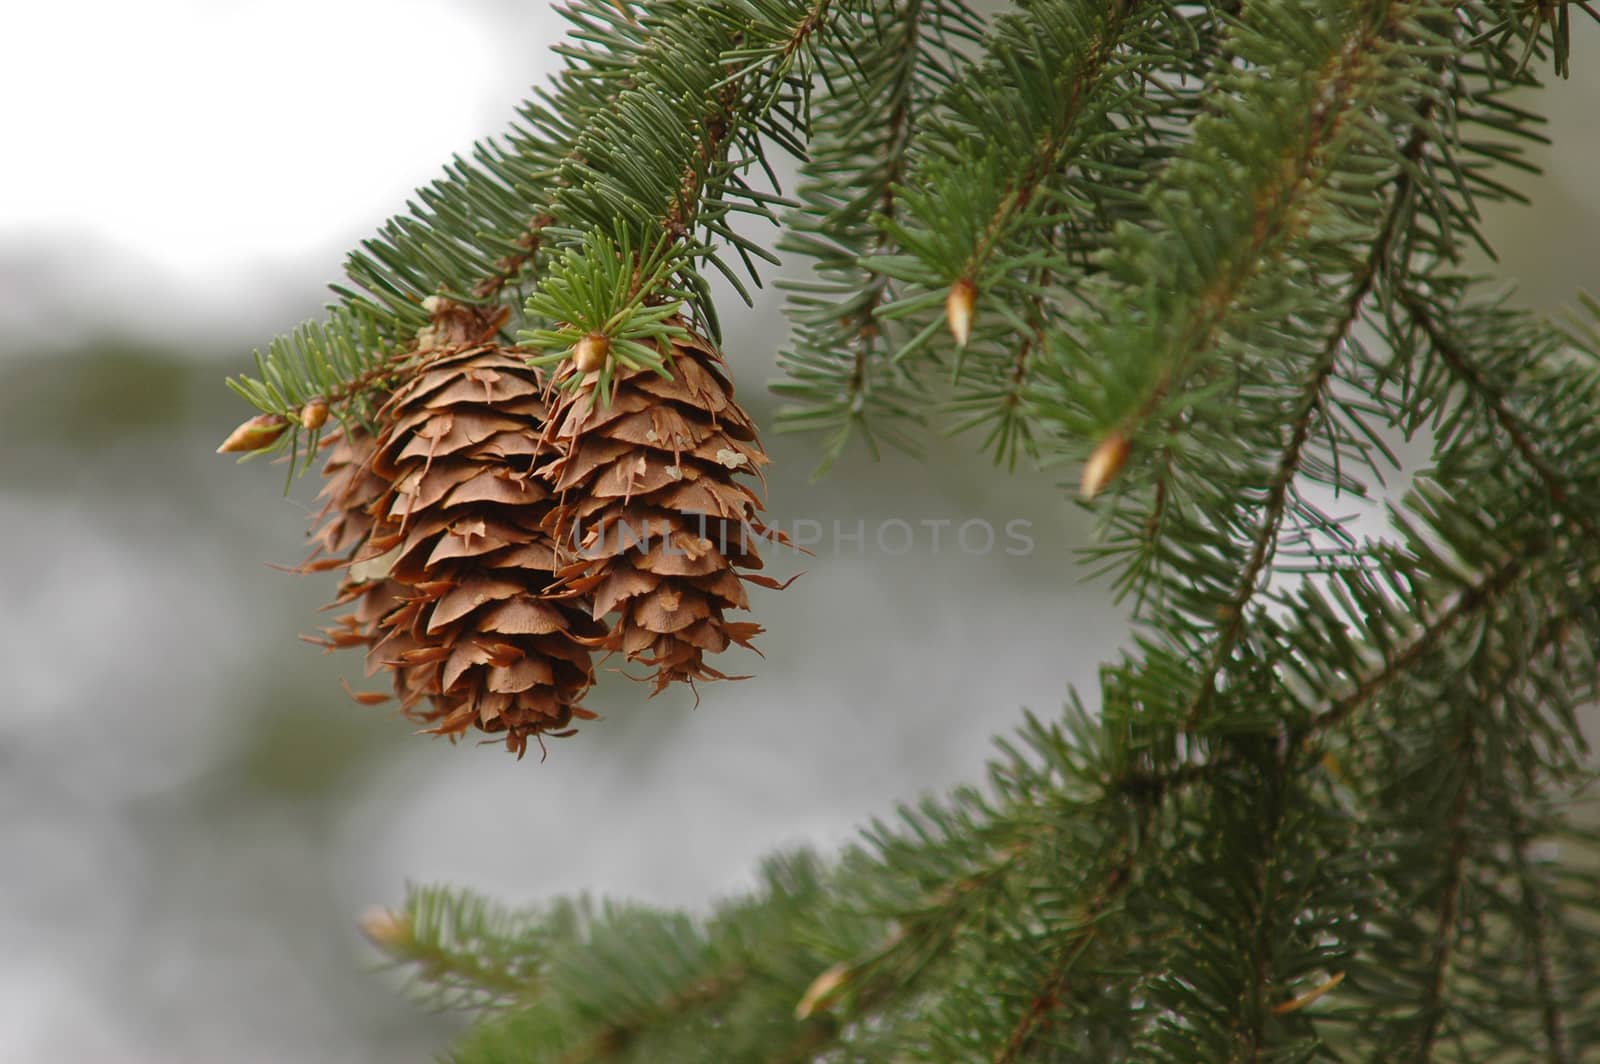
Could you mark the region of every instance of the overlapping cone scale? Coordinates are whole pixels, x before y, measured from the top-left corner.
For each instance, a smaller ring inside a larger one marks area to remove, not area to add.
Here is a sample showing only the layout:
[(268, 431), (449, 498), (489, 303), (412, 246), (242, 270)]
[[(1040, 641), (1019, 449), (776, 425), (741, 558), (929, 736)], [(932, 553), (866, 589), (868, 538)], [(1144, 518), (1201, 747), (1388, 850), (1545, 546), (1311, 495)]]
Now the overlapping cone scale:
[(551, 595), (557, 561), (554, 544), (544, 525), (552, 505), (551, 491), (533, 472), (545, 424), (544, 383), (523, 354), (497, 346), (491, 320), (463, 317), (464, 309), (452, 307), (430, 330), (427, 357), (391, 395), (378, 414), (379, 430), (357, 472), (330, 460), (330, 489), (346, 507), (318, 533), (319, 549), (333, 549), (359, 537), (338, 600), (355, 608), (325, 633), (333, 645), (366, 645), (368, 674), (391, 672), (402, 711), (434, 733), (456, 737), (474, 729), (503, 735), (509, 748), (521, 755), (530, 737), (569, 734), (572, 721), (595, 717), (578, 704), (593, 683), (592, 649), (606, 634), (579, 601)]
[(323, 468), (325, 483), (319, 495), (325, 504), (313, 520), (317, 525), (311, 536), (313, 552), (298, 568), (300, 572), (314, 572), (337, 568), (344, 570), (338, 594), (330, 609), (348, 608), (350, 612), (340, 613), (315, 641), (329, 649), (371, 647), (378, 639), (377, 621), (395, 605), (403, 589), (367, 564), (351, 564), (365, 545), (375, 522), (370, 511), (386, 489), (386, 483), (371, 472), (370, 461), (376, 449), (376, 439), (360, 425), (334, 430), (323, 437), (321, 447), (329, 454)]
[[(726, 619), (726, 610), (748, 609), (743, 581), (776, 587), (776, 581), (749, 571), (763, 567), (757, 547), (763, 539), (782, 538), (760, 522), (761, 499), (747, 481), (768, 462), (750, 418), (738, 405), (721, 357), (709, 343), (692, 335), (664, 352), (669, 375), (617, 365), (610, 399), (598, 393), (598, 373), (584, 374), (580, 383), (566, 391), (551, 417), (550, 436), (562, 453), (546, 472), (559, 504), (548, 514), (545, 527), (558, 538), (564, 563), (559, 574), (576, 601), (587, 601), (593, 620), (615, 615), (603, 646), (653, 670), (651, 679), (657, 692), (674, 681), (728, 678), (704, 660), (734, 643), (749, 647), (760, 626)], [(568, 363), (558, 384), (579, 372)]]

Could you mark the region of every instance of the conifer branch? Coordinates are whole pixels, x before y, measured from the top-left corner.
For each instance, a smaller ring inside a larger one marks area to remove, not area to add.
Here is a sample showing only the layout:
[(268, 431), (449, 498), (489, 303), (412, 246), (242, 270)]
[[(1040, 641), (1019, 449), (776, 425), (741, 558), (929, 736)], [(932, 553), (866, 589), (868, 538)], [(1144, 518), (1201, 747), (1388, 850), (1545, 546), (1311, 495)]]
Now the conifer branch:
[[(925, 7), (921, 0), (913, 0), (904, 16), (904, 35), (894, 57), (896, 74), (891, 96), (892, 103), (887, 116), (881, 156), (874, 167), (881, 175), (878, 180), (876, 217), (885, 223), (894, 223), (898, 213), (897, 189), (904, 176), (907, 164), (906, 150), (911, 140), (914, 67), (920, 50)], [(890, 291), (887, 276), (871, 273), (865, 299), (854, 315), (858, 320), (855, 336), (858, 365), (852, 379), (861, 377), (864, 369), (859, 362), (869, 347), (861, 342), (877, 336), (876, 311)], [(882, 253), (889, 245), (881, 225), (873, 238), (872, 253)]]
[(1271, 775), (1262, 782), (1268, 804), (1266, 828), (1259, 851), (1253, 855), (1255, 875), (1250, 949), (1252, 965), (1252, 980), (1249, 994), (1240, 996), (1238, 1013), (1232, 1019), (1233, 1030), (1243, 1043), (1232, 1058), (1243, 1064), (1259, 1064), (1266, 1043), (1265, 1020), (1270, 1013), (1271, 975), (1269, 961), (1276, 930), (1273, 920), (1270, 902), (1275, 886), (1273, 879), (1284, 815), (1283, 792), (1287, 782), (1287, 763), (1291, 753), (1287, 746), (1275, 757)]
[[(999, 818), (969, 841), (969, 846), (984, 846), (991, 856), (975, 868), (969, 867), (902, 908), (897, 915), (898, 930), (883, 947), (849, 965), (843, 981), (852, 988), (849, 1016), (863, 1020), (874, 1015), (883, 1005), (913, 992), (932, 964), (949, 955), (974, 922), (982, 919), (1042, 858), (1052, 840), (1052, 833), (1035, 822), (1046, 816), (1044, 810), (1024, 807)], [(1094, 814), (1090, 810), (1132, 805), (1134, 819), (1120, 830), (1108, 853), (1095, 864), (1099, 886), (1053, 948), (1055, 963), (995, 1051), (995, 1060), (1019, 1060), (1042, 1025), (1050, 1022), (1049, 1004), (1058, 1001), (1073, 961), (1097, 939), (1101, 921), (1137, 879), (1150, 824), (1171, 796), (1229, 766), (1227, 758), (1188, 766), (1160, 776), (1133, 772), (1098, 781), (1100, 794), (1083, 807), (1049, 814), (1050, 821)]]
[[(576, 154), (560, 171), (562, 187), (552, 199), (551, 214), (568, 233), (606, 232), (616, 246), (633, 245), (641, 256), (664, 240), (669, 250), (684, 252), (684, 264), (669, 286), (688, 292), (713, 341), (719, 332), (707, 282), (694, 267), (698, 259), (710, 264), (749, 300), (740, 280), (723, 262), (716, 247), (695, 235), (721, 240), (737, 252), (753, 277), (753, 256), (776, 261), (771, 254), (730, 228), (726, 217), (736, 209), (775, 222), (770, 206), (781, 199), (747, 186), (738, 175), (744, 168), (764, 161), (758, 141), (763, 134), (800, 154), (805, 116), (793, 113), (795, 99), (809, 78), (809, 54), (840, 20), (830, 17), (831, 0), (807, 4), (778, 0), (753, 6), (738, 19), (717, 5), (687, 8), (657, 36), (662, 46), (646, 51), (631, 88), (619, 95), (612, 108), (595, 116), (578, 141)], [(749, 147), (748, 159), (731, 157), (735, 144)]]
[(1061, 173), (1064, 152), (1076, 142), (1073, 133), (1077, 131), (1086, 108), (1086, 98), (1100, 86), (1116, 48), (1121, 44), (1127, 22), (1140, 4), (1137, 0), (1113, 0), (1099, 15), (1072, 70), (1053, 109), (1053, 122), (1038, 132), (1031, 151), (1023, 157), (1008, 160), (1015, 174), (1001, 182), (997, 202), (978, 230), (977, 238), (956, 280), (964, 278), (973, 283), (982, 276), (1021, 213), (1029, 206), (1043, 181)]
[(1446, 985), (1459, 934), (1458, 907), (1466, 872), (1468, 849), (1467, 819), (1476, 782), (1478, 747), (1477, 725), (1473, 714), (1466, 713), (1463, 723), (1463, 731), (1452, 754), (1457, 760), (1461, 777), (1444, 833), (1450, 839), (1446, 865), (1445, 879), (1433, 935), (1434, 953), (1430, 963), (1430, 975), (1419, 1010), (1423, 1020), (1414, 1059), (1419, 1064), (1430, 1062), (1440, 1022), (1445, 1014)]
[(1245, 630), (1248, 605), (1262, 583), (1262, 577), (1274, 553), (1292, 484), (1299, 472), (1303, 450), (1310, 437), (1313, 422), (1336, 364), (1339, 347), (1344, 343), (1370, 288), (1375, 271), (1370, 265), (1363, 279), (1357, 284), (1343, 321), (1328, 341), (1318, 362), (1311, 369), (1300, 403), (1300, 410), (1290, 425), (1290, 437), (1275, 466), (1261, 510), (1260, 522), (1234, 593), (1219, 609), (1222, 621), (1200, 686), (1184, 718), (1190, 728), (1198, 724), (1216, 696), (1216, 684)]
[(1025, 401), (1030, 382), (1030, 368), (1046, 340), (1045, 320), (1048, 312), (1042, 301), (1035, 299), (1031, 313), (1036, 323), (1034, 329), (1017, 345), (1008, 374), (1005, 378), (1000, 412), (994, 428), (984, 442), (984, 446), (993, 448), (995, 461), (1006, 465), (1008, 470), (1014, 470), (1019, 450), (1033, 451), (1032, 438), (1025, 415)]
[[(734, 213), (777, 219), (771, 148), (810, 156), (779, 247), (812, 261), (816, 278), (791, 290), (786, 425), (826, 430), (827, 463), (856, 429), (901, 445), (936, 404), (1000, 459), (1072, 460), (1088, 438), (1114, 491), (1099, 556), (1126, 563), (1117, 584), (1138, 589), (1136, 646), (1101, 672), (1098, 714), (1073, 697), (1059, 725), (1029, 718), (978, 788), (912, 808), (833, 864), (785, 862), (756, 893), (702, 918), (624, 907), (496, 915), (443, 895), (433, 917), (373, 923), (438, 1000), (493, 1008), (460, 1061), (761, 1060), (1139, 1059), (1172, 1064), (1443, 1054), (1451, 1039), (1571, 1064), (1597, 1028), (1587, 1010), (1594, 895), (1535, 866), (1530, 840), (1577, 837), (1545, 791), (1590, 780), (1574, 706), (1593, 693), (1600, 380), (1531, 317), (1467, 304), (1457, 267), (1486, 201), (1520, 196), (1502, 177), (1538, 121), (1504, 94), (1533, 84), (1523, 51), (1567, 50), (1565, 23), (1507, 0), (1208, 4), (1032, 0), (985, 27), (956, 0), (572, 0), (568, 68), (504, 143), (482, 148), (357, 253), (331, 320), (269, 350), (256, 378), (235, 383), (292, 447), (334, 411), (350, 425), (390, 386), (404, 387), (434, 436), (507, 423), (503, 441), (387, 472), (355, 451), (339, 457), (330, 545), (407, 493), (426, 493), (444, 536), (454, 514), (506, 515), (549, 456), (489, 452), (551, 445), (543, 382), (520, 353), (472, 354), (470, 389), (425, 370), (433, 296), (466, 304), (487, 348), (515, 329), (568, 379), (618, 366), (666, 389), (711, 366), (710, 273), (754, 279), (766, 246), (731, 227)], [(1430, 430), (1435, 453), (1377, 543), (1319, 510), (1309, 484), (1372, 499), (1349, 465), (1383, 477), (1392, 431)], [(493, 646), (434, 638), (419, 598), (398, 606), (420, 673), (481, 650), (472, 684), (544, 682), (522, 663), (542, 632)], [(492, 565), (528, 599), (515, 624), (541, 626), (558, 606), (524, 521)], [(589, 440), (642, 456), (659, 441), (660, 415), (710, 412), (638, 387), (634, 408)], [(438, 570), (422, 543), (401, 586), (449, 596), (476, 561)], [(595, 450), (601, 464), (562, 488), (562, 507), (601, 497), (599, 468), (627, 470)], [(1494, 951), (1528, 959), (1529, 975), (1491, 970)], [(1387, 342), (1369, 354), (1360, 329), (1370, 323)], [(553, 693), (554, 722), (577, 702)]]
[(795, 327), (791, 345), (779, 354), (785, 378), (773, 384), (773, 391), (791, 402), (779, 411), (779, 431), (824, 431), (819, 475), (835, 461), (858, 429), (874, 452), (880, 438), (902, 449), (914, 449), (901, 423), (920, 424), (921, 397), (910, 393), (911, 377), (885, 362), (896, 344), (897, 326), (876, 316), (878, 309), (895, 298), (896, 288), (888, 274), (863, 266), (861, 259), (891, 253), (895, 246), (888, 230), (901, 217), (901, 185), (907, 175), (914, 132), (937, 87), (950, 77), (956, 61), (946, 36), (975, 36), (970, 13), (952, 0), (881, 0), (856, 16), (874, 22), (858, 51), (827, 59), (819, 73), (828, 93), (815, 109), (810, 157), (803, 168), (798, 207), (785, 218), (789, 228), (778, 247), (813, 259), (814, 280), (780, 282), (789, 292), (786, 310)]
[[(308, 323), (255, 355), (259, 377), (230, 379), (230, 387), (258, 409), (294, 420), (305, 403), (321, 397), (341, 422), (363, 422), (416, 347), (418, 331), (429, 326), (426, 298), (439, 295), (466, 303), (493, 303), (508, 289), (523, 285), (537, 265), (545, 231), (553, 220), (539, 205), (584, 122), (610, 105), (616, 93), (628, 83), (611, 77), (608, 70), (635, 57), (642, 43), (641, 29), (626, 7), (615, 7), (607, 0), (573, 0), (560, 11), (571, 22), (604, 39), (604, 47), (563, 47), (569, 66), (557, 76), (554, 91), (541, 91), (519, 110), (526, 127), (514, 125), (502, 139), (477, 145), (469, 161), (456, 157), (439, 179), (420, 191), (408, 214), (395, 216), (348, 258), (345, 271), (352, 287), (331, 285), (339, 300), (324, 323)], [(278, 440), (295, 458), (303, 441), (298, 430)], [(314, 428), (305, 443), (314, 452), (319, 434)]]
[[(1324, 234), (1351, 225), (1386, 234), (1385, 245), (1395, 244), (1398, 217), (1370, 217), (1366, 203), (1377, 166), (1395, 171), (1388, 209), (1409, 220), (1411, 185), (1430, 105), (1415, 83), (1393, 72), (1398, 59), (1420, 48), (1402, 5), (1378, 14), (1348, 11), (1297, 31), (1318, 44), (1285, 51), (1281, 38), (1238, 23), (1231, 49), (1255, 68), (1213, 94), (1188, 147), (1166, 167), (1147, 199), (1156, 225), (1118, 229), (1116, 253), (1104, 266), (1102, 305), (1074, 332), (1062, 331), (1035, 398), (1037, 417), (1056, 424), (1067, 437), (1108, 443), (1139, 438), (1154, 449), (1152, 502), (1132, 513), (1145, 494), (1119, 496), (1109, 520), (1120, 533), (1095, 553), (1128, 558), (1116, 584), (1119, 595), (1136, 591), (1143, 615), (1153, 585), (1161, 608), (1177, 595), (1187, 619), (1222, 628), (1220, 663), (1241, 635), (1244, 609), (1272, 559), (1278, 529), (1290, 510), (1317, 527), (1332, 529), (1332, 522), (1294, 500), (1293, 482), (1311, 439), (1283, 441), (1283, 426), (1310, 426), (1320, 404), (1304, 390), (1331, 355), (1327, 339), (1347, 332), (1387, 262), (1370, 248), (1363, 263), (1341, 261)], [(1245, 468), (1263, 479), (1264, 510), (1244, 552), (1256, 560), (1246, 573), (1206, 548), (1203, 579), (1192, 561), (1196, 540), (1224, 529), (1237, 536), (1236, 501), (1215, 496), (1217, 483), (1233, 483)], [(1394, 109), (1415, 124), (1403, 148), (1364, 119), (1368, 110)], [(1347, 275), (1361, 298), (1335, 307), (1316, 290), (1334, 270)], [(1276, 358), (1262, 350), (1262, 303), (1288, 326), (1267, 332), (1266, 343), (1287, 342)], [(1253, 416), (1213, 405), (1212, 396), (1231, 391)], [(1195, 194), (1197, 188), (1240, 186), (1240, 194), (1216, 200)], [(1335, 437), (1329, 447), (1337, 483), (1353, 486), (1336, 472), (1341, 444)], [(1313, 6), (1289, 5), (1294, 20), (1315, 18)], [(1120, 278), (1139, 278), (1137, 286), (1111, 287)], [(1330, 334), (1316, 323), (1330, 318)]]
[(493, 300), (505, 289), (521, 281), (537, 261), (542, 246), (544, 230), (555, 222), (554, 216), (546, 212), (541, 212), (530, 220), (526, 232), (517, 238), (518, 250), (495, 262), (496, 270), (472, 287), (472, 295), (479, 300)]
[(1504, 391), (1490, 384), (1476, 367), (1459, 339), (1437, 319), (1426, 300), (1410, 285), (1401, 285), (1398, 290), (1398, 299), (1412, 318), (1428, 337), (1431, 347), (1445, 364), (1486, 406), (1495, 420), (1510, 439), (1517, 452), (1539, 478), (1555, 505), (1589, 536), (1600, 538), (1600, 529), (1588, 514), (1572, 505), (1569, 487), (1564, 478), (1545, 457), (1532, 439), (1532, 431), (1508, 405)]
[[(1312, 365), (1290, 427), (1290, 437), (1275, 466), (1261, 510), (1259, 524), (1234, 593), (1219, 609), (1222, 620), (1202, 683), (1184, 718), (1191, 727), (1201, 719), (1215, 697), (1217, 681), (1244, 632), (1249, 601), (1255, 596), (1275, 552), (1292, 485), (1300, 470), (1303, 451), (1311, 436), (1313, 423), (1338, 363), (1338, 357), (1357, 322), (1381, 272), (1387, 268), (1398, 224), (1405, 212), (1412, 185), (1411, 170), (1404, 165), (1395, 178), (1387, 206), (1368, 255), (1354, 275), (1342, 314)], [(1419, 158), (1426, 141), (1420, 129), (1413, 133), (1401, 156), (1405, 163), (1412, 164)], [(1418, 111), (1424, 122), (1431, 110), (1431, 100)], [(1158, 480), (1161, 496), (1165, 486)]]
[[(1068, 986), (1073, 963), (1089, 948), (1098, 933), (1102, 919), (1133, 882), (1137, 852), (1130, 850), (1112, 863), (1105, 871), (1105, 882), (1098, 892), (1087, 900), (1077, 928), (1060, 936), (1054, 947), (1055, 960), (1028, 1008), (1018, 1020), (993, 1059), (995, 1064), (1012, 1064), (1025, 1058), (1038, 1031), (1051, 1023), (1051, 1018)], [(1148, 809), (1140, 825), (1140, 835), (1149, 825)]]
[(481, 1007), (508, 1004), (537, 991), (544, 957), (542, 946), (552, 938), (551, 930), (572, 914), (558, 910), (554, 916), (510, 911), (470, 892), (454, 892), (432, 887), (412, 889), (401, 912), (375, 909), (364, 918), (361, 927), (373, 944), (385, 952), (395, 965), (412, 967), (416, 985), (433, 1004), (443, 1007)]
[(1507, 825), (1513, 835), (1510, 854), (1520, 894), (1519, 901), (1529, 922), (1529, 943), (1545, 1047), (1545, 1064), (1571, 1064), (1564, 1010), (1554, 986), (1553, 967), (1550, 951), (1550, 915), (1541, 891), (1535, 883), (1527, 851), (1529, 843), (1525, 827), (1519, 819)]
[(1395, 681), (1407, 675), (1411, 667), (1431, 652), (1462, 622), (1490, 609), (1496, 601), (1530, 573), (1530, 563), (1537, 560), (1541, 552), (1531, 546), (1503, 561), (1472, 584), (1456, 594), (1448, 606), (1436, 617), (1425, 625), (1397, 652), (1386, 656), (1382, 665), (1357, 681), (1349, 692), (1330, 703), (1312, 718), (1310, 726), (1313, 731), (1326, 731), (1341, 724)]
[(649, 1014), (639, 1013), (629, 1017), (611, 1021), (588, 1037), (583, 1044), (563, 1055), (559, 1064), (595, 1064), (621, 1056), (640, 1033), (668, 1021), (662, 1018), (680, 1019), (691, 1013), (708, 1008), (730, 997), (738, 990), (748, 974), (743, 965), (737, 965), (724, 972), (698, 979), (692, 984), (654, 1003)]
[[(1219, 219), (1216, 227), (1230, 243), (1206, 255), (1216, 269), (1175, 283), (1177, 303), (1171, 310), (1174, 320), (1160, 322), (1149, 353), (1151, 376), (1110, 410), (1097, 437), (1115, 428), (1129, 435), (1167, 400), (1169, 391), (1181, 391), (1194, 357), (1213, 350), (1248, 283), (1288, 251), (1288, 244), (1301, 232), (1318, 203), (1329, 165), (1324, 159), (1346, 130), (1348, 113), (1361, 91), (1384, 74), (1376, 49), (1395, 29), (1405, 5), (1395, 4), (1378, 20), (1358, 19), (1346, 38), (1326, 38), (1327, 53), (1305, 76), (1301, 91), (1309, 106), (1294, 115), (1303, 125), (1280, 132), (1282, 151), (1272, 168), (1250, 175), (1259, 182), (1225, 207), (1233, 211), (1240, 202), (1249, 205), (1248, 225), (1237, 218)], [(1196, 133), (1196, 152), (1226, 150), (1223, 143), (1210, 144), (1208, 134), (1225, 128), (1217, 118), (1202, 122)], [(1192, 167), (1176, 166), (1167, 179), (1171, 188), (1192, 187), (1209, 176)], [(1278, 78), (1255, 74), (1258, 95), (1284, 93)], [(1282, 107), (1276, 98), (1261, 109), (1262, 119)], [(1104, 346), (1119, 350), (1128, 345), (1111, 341)], [(1188, 233), (1166, 242), (1179, 245)], [(1200, 286), (1184, 292), (1183, 281)], [(1146, 329), (1148, 324), (1135, 321), (1131, 328)], [(1167, 254), (1183, 255), (1175, 245)]]
[[(898, 251), (866, 258), (868, 267), (911, 285), (908, 293), (878, 309), (883, 320), (919, 316), (919, 325), (893, 356), (900, 362), (927, 346), (941, 323), (920, 321), (956, 287), (964, 286), (969, 295), (1000, 303), (1007, 293), (1027, 291), (1011, 277), (1035, 265), (1039, 254), (1012, 246), (1026, 233), (1072, 228), (1070, 219), (1079, 217), (1080, 229), (1097, 232), (1109, 227), (1109, 217), (1085, 197), (1103, 188), (1099, 171), (1115, 153), (1114, 143), (1140, 141), (1150, 132), (1137, 120), (1122, 128), (1108, 121), (1108, 111), (1120, 105), (1138, 111), (1137, 93), (1121, 82), (1127, 70), (1116, 61), (1121, 51), (1136, 52), (1147, 35), (1155, 48), (1154, 23), (1181, 23), (1184, 17), (1160, 5), (1122, 0), (1106, 5), (1069, 0), (1030, 6), (998, 20), (988, 42), (990, 59), (970, 68), (943, 98), (944, 120), (928, 125), (911, 148), (918, 161), (904, 187), (901, 212), (880, 222)], [(972, 343), (957, 331), (957, 348), (964, 350)], [(1085, 192), (1074, 191), (1074, 176)], [(1009, 119), (997, 126), (997, 113)]]

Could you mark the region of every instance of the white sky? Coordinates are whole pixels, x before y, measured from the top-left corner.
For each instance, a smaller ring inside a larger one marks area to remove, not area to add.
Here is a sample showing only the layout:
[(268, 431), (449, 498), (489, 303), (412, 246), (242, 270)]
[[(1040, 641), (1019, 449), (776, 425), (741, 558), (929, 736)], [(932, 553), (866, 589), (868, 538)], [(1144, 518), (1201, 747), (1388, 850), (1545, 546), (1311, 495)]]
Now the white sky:
[(121, 317), (140, 303), (179, 293), (222, 311), (247, 304), (253, 291), (312, 276), (336, 279), (343, 253), (435, 174), (451, 153), (504, 128), (529, 84), (554, 66), (547, 50), (562, 24), (542, 0), (122, 0), (6, 4), (6, 56), (0, 71), (0, 328), (29, 322), (63, 301), (88, 317)]

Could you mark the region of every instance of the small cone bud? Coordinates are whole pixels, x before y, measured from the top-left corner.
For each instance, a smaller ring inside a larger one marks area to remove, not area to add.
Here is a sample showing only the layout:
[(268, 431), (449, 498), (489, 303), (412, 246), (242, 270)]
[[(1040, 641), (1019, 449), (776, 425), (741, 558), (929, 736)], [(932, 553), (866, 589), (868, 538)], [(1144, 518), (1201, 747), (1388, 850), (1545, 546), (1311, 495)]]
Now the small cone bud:
[(1087, 500), (1095, 497), (1118, 475), (1128, 456), (1130, 448), (1129, 440), (1119, 431), (1115, 431), (1100, 442), (1084, 466), (1080, 489), (1082, 497)]
[(259, 450), (270, 445), (278, 439), (289, 425), (288, 419), (276, 414), (262, 414), (251, 418), (236, 427), (218, 448), (216, 453), (244, 453)]
[(827, 969), (812, 982), (796, 1006), (794, 1015), (797, 1020), (804, 1020), (829, 1006), (833, 997), (843, 986), (849, 973), (849, 964), (839, 963)]
[(588, 373), (600, 370), (605, 364), (611, 346), (609, 338), (600, 333), (590, 333), (575, 345), (573, 353), (574, 364), (580, 373)]
[(303, 426), (308, 429), (313, 430), (321, 428), (327, 421), (329, 414), (329, 405), (326, 399), (317, 396), (306, 403), (300, 413), (300, 419)]
[(377, 946), (388, 949), (396, 948), (408, 942), (412, 938), (410, 923), (404, 916), (384, 907), (376, 906), (367, 911), (360, 919), (359, 925), (363, 933)]
[(965, 279), (960, 279), (951, 286), (946, 302), (946, 317), (949, 328), (958, 345), (965, 346), (970, 336), (974, 313), (976, 290), (972, 283)]

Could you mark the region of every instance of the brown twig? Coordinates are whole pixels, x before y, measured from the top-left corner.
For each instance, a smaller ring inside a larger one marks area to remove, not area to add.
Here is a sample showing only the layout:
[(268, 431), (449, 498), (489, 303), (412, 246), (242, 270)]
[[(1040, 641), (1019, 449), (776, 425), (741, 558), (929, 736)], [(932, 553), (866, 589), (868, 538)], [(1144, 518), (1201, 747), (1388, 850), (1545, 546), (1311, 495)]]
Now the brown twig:
[(1570, 1064), (1571, 1059), (1564, 1015), (1555, 989), (1549, 945), (1549, 914), (1544, 900), (1535, 887), (1527, 853), (1527, 844), (1519, 825), (1513, 825), (1515, 840), (1512, 848), (1512, 857), (1520, 887), (1522, 905), (1529, 918), (1531, 929), (1530, 943), (1533, 973), (1538, 994), (1546, 1064)]
[(1087, 903), (1079, 926), (1058, 943), (1056, 960), (1042, 985), (1033, 998), (1028, 1008), (1013, 1026), (1006, 1041), (994, 1055), (994, 1064), (1011, 1064), (1022, 1059), (1037, 1035), (1050, 1026), (1052, 1013), (1070, 987), (1070, 972), (1074, 963), (1094, 943), (1100, 924), (1100, 919), (1126, 890), (1133, 879), (1135, 852), (1129, 851), (1107, 870), (1103, 887)]
[(1468, 840), (1466, 820), (1470, 806), (1477, 765), (1476, 727), (1474, 718), (1469, 714), (1466, 718), (1458, 756), (1462, 764), (1462, 779), (1453, 802), (1446, 830), (1451, 840), (1446, 883), (1435, 926), (1435, 951), (1431, 964), (1433, 969), (1421, 1010), (1425, 1018), (1414, 1059), (1420, 1064), (1429, 1060), (1444, 1010), (1445, 986), (1457, 939), (1457, 918), (1461, 888), (1464, 882)]
[(1059, 155), (1068, 146), (1081, 106), (1119, 45), (1122, 27), (1136, 5), (1128, 0), (1115, 0), (1106, 11), (1099, 33), (1087, 48), (1072, 82), (1068, 97), (1061, 107), (1057, 124), (1043, 131), (1015, 177), (1003, 183), (997, 205), (983, 227), (965, 266), (963, 277), (975, 278), (1000, 244), (1012, 221), (1032, 200), (1041, 182), (1059, 170)]
[[(637, 1016), (630, 1019), (615, 1021), (607, 1024), (561, 1058), (561, 1064), (593, 1064), (613, 1057), (625, 1049), (635, 1036), (648, 1027), (651, 1017)], [(697, 980), (685, 989), (654, 1004), (653, 1011), (658, 1013), (681, 1014), (712, 1004), (745, 984), (748, 972), (741, 966), (736, 966), (727, 972)]]
[(1461, 591), (1444, 611), (1395, 654), (1386, 657), (1382, 665), (1358, 681), (1350, 691), (1331, 702), (1311, 720), (1310, 729), (1317, 732), (1326, 731), (1340, 724), (1379, 693), (1435, 647), (1451, 631), (1464, 620), (1486, 610), (1528, 572), (1527, 562), (1532, 560), (1527, 554), (1507, 559), (1474, 584)]

